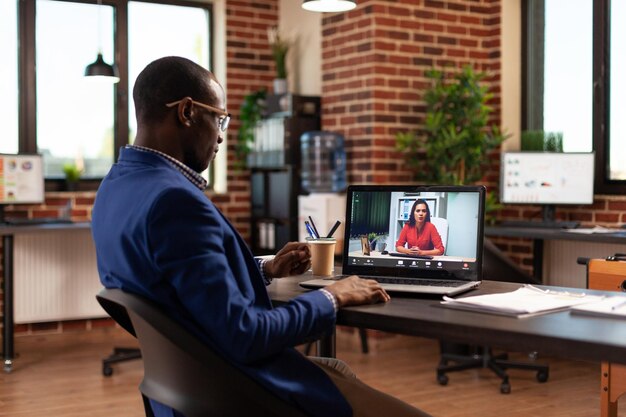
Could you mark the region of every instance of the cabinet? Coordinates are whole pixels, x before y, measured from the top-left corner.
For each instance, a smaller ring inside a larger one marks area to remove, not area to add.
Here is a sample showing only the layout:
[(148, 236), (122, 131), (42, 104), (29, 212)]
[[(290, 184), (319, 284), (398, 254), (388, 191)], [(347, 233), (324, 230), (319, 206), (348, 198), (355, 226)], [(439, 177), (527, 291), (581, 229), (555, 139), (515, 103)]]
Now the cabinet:
[(299, 139), (303, 132), (320, 130), (320, 98), (308, 96), (287, 95), (270, 95), (267, 99), (267, 113), (255, 130), (255, 142), (253, 152), (249, 155), (248, 164), (250, 171), (251, 205), (251, 250), (256, 255), (273, 254), (287, 242), (298, 240), (298, 197), (301, 193), (300, 172), (301, 163)]

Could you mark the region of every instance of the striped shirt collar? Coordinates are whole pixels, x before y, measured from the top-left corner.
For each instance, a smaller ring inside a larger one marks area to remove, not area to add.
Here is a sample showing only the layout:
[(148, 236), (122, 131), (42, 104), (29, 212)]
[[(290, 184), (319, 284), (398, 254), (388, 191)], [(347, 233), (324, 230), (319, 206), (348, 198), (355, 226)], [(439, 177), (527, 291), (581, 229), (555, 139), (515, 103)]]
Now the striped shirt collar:
[(191, 183), (202, 191), (206, 189), (208, 185), (207, 181), (198, 173), (181, 162), (171, 156), (157, 150), (141, 146), (133, 145), (126, 145), (126, 149), (133, 149), (138, 151), (151, 153), (159, 156), (163, 158), (174, 168), (187, 178)]

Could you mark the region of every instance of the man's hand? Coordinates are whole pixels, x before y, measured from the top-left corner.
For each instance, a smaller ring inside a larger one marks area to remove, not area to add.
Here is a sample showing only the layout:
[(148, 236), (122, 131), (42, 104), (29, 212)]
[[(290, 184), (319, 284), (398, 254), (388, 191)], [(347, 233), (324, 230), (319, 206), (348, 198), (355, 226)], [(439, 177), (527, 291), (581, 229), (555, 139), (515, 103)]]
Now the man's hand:
[(354, 275), (341, 280), (324, 288), (336, 297), (339, 307), (354, 305), (371, 304), (378, 302), (388, 302), (390, 297), (385, 290), (381, 287), (379, 283), (374, 280), (362, 279)]
[(311, 256), (308, 244), (299, 242), (289, 242), (277, 253), (273, 259), (265, 263), (264, 269), (265, 275), (269, 278), (276, 278), (294, 275), (300, 275), (307, 271), (310, 267), (310, 262)]

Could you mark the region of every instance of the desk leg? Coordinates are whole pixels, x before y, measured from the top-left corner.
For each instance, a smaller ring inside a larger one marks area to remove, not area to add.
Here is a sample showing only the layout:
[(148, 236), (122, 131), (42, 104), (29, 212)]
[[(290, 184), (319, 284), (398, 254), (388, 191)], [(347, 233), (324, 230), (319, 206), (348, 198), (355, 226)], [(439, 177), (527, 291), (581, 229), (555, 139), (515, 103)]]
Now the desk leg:
[(541, 239), (533, 239), (533, 276), (539, 284), (543, 283), (543, 277), (542, 279), (543, 271), (543, 263), (544, 241)]
[(336, 356), (336, 344), (335, 329), (332, 334), (322, 338), (317, 341), (317, 352), (320, 357), (324, 357), (335, 358)]
[(4, 278), (3, 299), (3, 357), (4, 371), (8, 373), (12, 371), (12, 363), (14, 356), (14, 320), (13, 315), (14, 311), (13, 306), (13, 236), (5, 236), (3, 238), (3, 274)]

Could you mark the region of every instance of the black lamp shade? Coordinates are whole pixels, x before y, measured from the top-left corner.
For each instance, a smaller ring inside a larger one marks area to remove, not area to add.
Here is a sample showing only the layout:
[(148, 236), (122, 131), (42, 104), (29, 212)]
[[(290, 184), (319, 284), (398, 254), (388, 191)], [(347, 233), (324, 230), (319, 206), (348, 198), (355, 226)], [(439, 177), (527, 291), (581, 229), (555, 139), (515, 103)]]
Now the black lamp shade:
[(302, 8), (306, 10), (318, 12), (342, 12), (354, 9), (356, 6), (356, 0), (303, 0)]
[(98, 53), (96, 61), (88, 65), (85, 70), (85, 76), (111, 77), (111, 80), (118, 83), (119, 79), (116, 69), (112, 66), (108, 64), (104, 61), (101, 53)]

